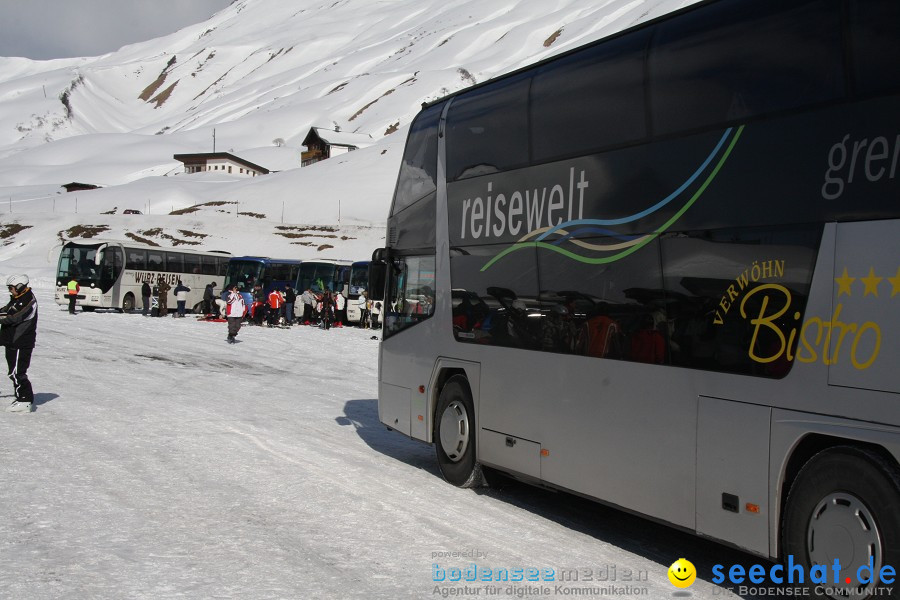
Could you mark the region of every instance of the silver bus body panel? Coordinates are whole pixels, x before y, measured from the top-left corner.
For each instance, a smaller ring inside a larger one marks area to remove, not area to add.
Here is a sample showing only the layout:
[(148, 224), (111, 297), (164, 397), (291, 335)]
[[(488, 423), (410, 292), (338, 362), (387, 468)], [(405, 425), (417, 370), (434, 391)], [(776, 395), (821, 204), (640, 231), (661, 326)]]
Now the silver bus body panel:
[[(844, 356), (852, 344), (846, 339), (837, 363), (827, 364), (841, 340), (806, 333), (809, 345), (820, 349), (795, 362), (784, 379), (771, 379), (639, 363), (459, 343), (452, 336), (447, 218), (439, 218), (436, 266), (436, 311), (434, 317), (382, 343), (380, 416), (382, 421), (414, 438), (431, 443), (439, 374), (446, 369), (463, 369), (470, 381), (478, 426), (478, 457), (481, 462), (640, 513), (762, 555), (777, 557), (781, 483), (790, 454), (804, 436), (814, 433), (870, 442), (877, 438), (888, 452), (900, 460), (900, 430), (896, 421), (897, 393), (847, 387), (852, 362)], [(845, 266), (866, 277), (870, 265), (885, 279), (898, 254), (884, 235), (884, 229), (898, 226), (893, 222), (825, 225), (805, 318), (830, 323), (838, 302), (845, 304), (840, 321), (884, 319), (886, 328), (891, 322), (881, 306), (870, 316), (856, 314), (856, 301), (874, 302), (875, 298), (863, 295), (862, 286), (838, 298), (836, 281)], [(882, 331), (880, 354), (868, 368), (881, 367), (877, 388), (896, 388), (896, 331)], [(739, 514), (722, 510), (722, 493), (736, 494), (742, 502)], [(437, 214), (446, 215), (446, 195), (439, 186)], [(872, 353), (857, 343), (857, 367)], [(403, 428), (388, 420), (393, 413), (407, 415)], [(890, 300), (890, 288), (883, 280), (879, 300)], [(758, 514), (744, 511), (745, 501), (758, 506)]]

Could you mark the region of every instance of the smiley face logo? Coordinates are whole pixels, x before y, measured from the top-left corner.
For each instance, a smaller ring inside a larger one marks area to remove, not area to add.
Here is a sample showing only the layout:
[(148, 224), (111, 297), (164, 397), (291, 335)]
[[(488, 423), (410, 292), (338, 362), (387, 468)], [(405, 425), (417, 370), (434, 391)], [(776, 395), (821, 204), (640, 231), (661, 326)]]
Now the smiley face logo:
[(682, 588), (690, 587), (694, 582), (696, 578), (696, 570), (693, 564), (684, 558), (680, 558), (670, 566), (667, 574), (670, 581), (675, 587)]

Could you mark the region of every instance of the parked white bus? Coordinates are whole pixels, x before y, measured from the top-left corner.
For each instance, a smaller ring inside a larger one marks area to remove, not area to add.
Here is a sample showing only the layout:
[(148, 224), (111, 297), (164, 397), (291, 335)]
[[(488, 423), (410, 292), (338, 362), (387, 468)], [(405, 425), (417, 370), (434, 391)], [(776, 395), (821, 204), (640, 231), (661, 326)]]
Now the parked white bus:
[[(426, 105), (411, 125), (388, 223), (387, 247), (374, 253), (371, 292), (386, 299), (379, 369), (379, 418), (389, 428), (434, 445), (442, 475), (455, 486), (476, 486), (494, 469), (535, 484), (577, 493), (773, 559), (829, 569), (838, 558), (842, 577), (822, 592), (833, 597), (876, 595), (882, 566), (900, 570), (900, 73), (900, 3), (895, 0), (718, 0), (699, 4)], [(855, 576), (870, 561), (876, 582), (867, 584)]]
[(162, 279), (171, 286), (167, 305), (172, 309), (176, 305), (174, 288), (179, 278), (190, 290), (186, 306), (194, 312), (199, 313), (206, 285), (213, 282), (222, 286), (230, 254), (226, 252), (165, 248), (127, 241), (85, 239), (70, 241), (63, 245), (58, 259), (56, 301), (60, 305), (68, 305), (67, 284), (71, 277), (76, 277), (81, 289), (75, 304), (86, 311), (107, 307), (129, 312), (140, 305), (142, 284), (147, 281), (153, 288)]

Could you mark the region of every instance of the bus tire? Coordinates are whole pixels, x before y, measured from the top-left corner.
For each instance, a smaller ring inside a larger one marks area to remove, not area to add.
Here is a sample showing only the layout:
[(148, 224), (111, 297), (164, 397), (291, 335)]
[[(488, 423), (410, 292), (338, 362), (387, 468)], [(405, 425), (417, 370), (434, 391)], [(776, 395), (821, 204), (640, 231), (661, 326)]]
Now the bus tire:
[[(782, 521), (782, 536), (783, 560), (792, 555), (794, 564), (802, 564), (808, 575), (813, 565), (821, 565), (827, 568), (828, 584), (809, 587), (809, 597), (845, 598), (849, 594), (856, 598), (865, 598), (871, 595), (864, 592), (856, 577), (859, 567), (867, 564), (869, 552), (873, 558), (875, 579), (882, 566), (897, 566), (900, 562), (900, 474), (896, 466), (880, 455), (867, 449), (848, 446), (840, 446), (822, 451), (809, 460), (802, 468), (790, 488)], [(837, 558), (841, 566), (839, 581), (835, 583), (832, 566)], [(836, 591), (829, 594), (828, 590), (845, 590), (842, 594)], [(851, 577), (851, 583), (846, 583), (846, 577)]]
[(435, 421), (434, 437), (437, 457), (440, 470), (445, 480), (454, 485), (461, 488), (479, 487), (484, 484), (481, 466), (476, 459), (476, 437), (474, 405), (466, 378), (461, 375), (455, 375), (448, 380), (442, 389), (438, 400)]
[(124, 296), (122, 308), (123, 312), (129, 312), (133, 310), (135, 305), (135, 298), (133, 294), (129, 292)]

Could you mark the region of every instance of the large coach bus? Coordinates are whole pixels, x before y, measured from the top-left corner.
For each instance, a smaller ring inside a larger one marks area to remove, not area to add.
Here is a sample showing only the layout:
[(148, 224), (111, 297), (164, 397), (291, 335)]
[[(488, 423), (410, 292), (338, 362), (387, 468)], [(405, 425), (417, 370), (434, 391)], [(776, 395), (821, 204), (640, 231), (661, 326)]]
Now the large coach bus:
[(301, 263), (300, 259), (281, 259), (257, 256), (243, 256), (241, 257), (232, 257), (228, 264), (224, 285), (221, 291), (221, 299), (224, 303), (233, 284), (237, 284), (249, 311), (254, 304), (253, 292), (255, 285), (260, 284), (264, 298), (273, 290), (277, 289), (283, 292), (287, 286), (295, 287), (300, 270)]
[(232, 284), (237, 283), (242, 291), (250, 293), (256, 284), (261, 285), (266, 295), (274, 289), (284, 290), (287, 285), (295, 286), (300, 271), (301, 261), (297, 259), (277, 259), (268, 257), (250, 256), (233, 257), (229, 260), (222, 294), (225, 295)]
[(900, 3), (895, 0), (721, 0), (704, 2), (426, 105), (411, 125), (388, 222), (387, 246), (373, 255), (372, 282), (386, 280), (384, 325), (379, 368), (379, 418), (389, 428), (434, 445), (441, 472), (455, 486), (480, 486), (486, 469), (593, 498), (763, 556), (809, 567), (841, 561), (842, 576), (829, 596), (877, 594), (855, 578), (860, 566), (900, 568), (900, 70)]
[(169, 294), (169, 306), (175, 306), (174, 288), (180, 279), (190, 289), (186, 305), (195, 312), (200, 311), (206, 284), (222, 281), (230, 256), (227, 252), (164, 248), (131, 241), (86, 239), (70, 241), (64, 244), (59, 255), (56, 279), (56, 303), (68, 305), (67, 282), (75, 276), (81, 288), (75, 303), (85, 311), (92, 311), (98, 308), (110, 308), (126, 311), (132, 311), (141, 300), (141, 288), (145, 281), (152, 286), (164, 279), (171, 287)]

